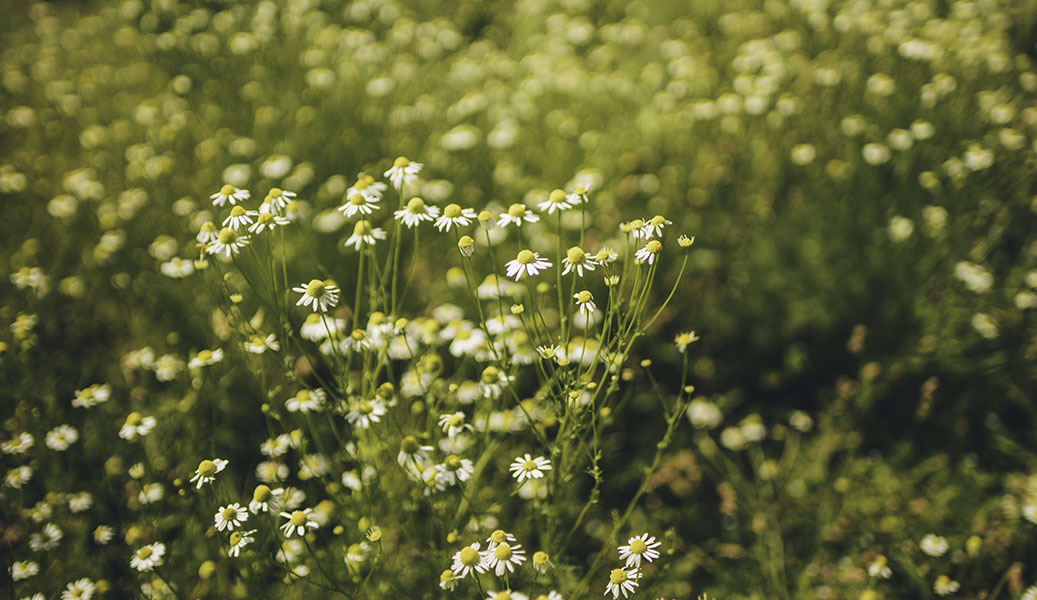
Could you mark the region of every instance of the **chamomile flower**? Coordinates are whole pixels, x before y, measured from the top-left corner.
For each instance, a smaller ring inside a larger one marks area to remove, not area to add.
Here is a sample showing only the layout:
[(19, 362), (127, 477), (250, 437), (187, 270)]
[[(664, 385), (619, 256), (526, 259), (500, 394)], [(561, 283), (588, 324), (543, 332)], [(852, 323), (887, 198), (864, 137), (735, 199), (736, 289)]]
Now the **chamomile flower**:
[(647, 244), (635, 253), (635, 259), (638, 264), (642, 264), (646, 262), (650, 265), (654, 264), (657, 255), (662, 249), (662, 244), (656, 240), (650, 240)]
[(459, 579), (451, 569), (446, 569), (441, 572), (439, 584), (440, 588), (446, 591), (453, 591), (459, 583)]
[(204, 483), (210, 483), (215, 480), (215, 476), (227, 467), (228, 461), (223, 459), (215, 458), (210, 460), (206, 459), (200, 462), (194, 474), (189, 482), (196, 483), (196, 488), (200, 489)]
[(457, 245), (459, 252), (466, 257), (471, 257), (474, 253), (474, 240), (471, 236), (466, 235), (459, 237)]
[(89, 408), (105, 402), (109, 399), (111, 392), (111, 387), (107, 384), (94, 384), (81, 390), (77, 390), (71, 403), (73, 407)]
[(317, 412), (321, 411), (327, 396), (323, 389), (318, 388), (311, 390), (300, 390), (292, 397), (285, 401), (285, 408), (290, 412), (296, 412), (307, 413), (312, 411)]
[(407, 436), (402, 440), (397, 458), (397, 462), (403, 467), (413, 467), (417, 469), (423, 468), (428, 460), (429, 454), (434, 448), (428, 445), (421, 445), (415, 436)]
[(422, 198), (415, 196), (409, 200), (406, 206), (402, 209), (395, 211), (394, 218), (402, 223), (409, 228), (415, 227), (423, 221), (433, 221), (440, 215), (440, 208), (426, 204)]
[(268, 486), (264, 484), (260, 484), (255, 487), (252, 499), (249, 504), (249, 511), (254, 514), (270, 511), (270, 506), (276, 499), (277, 495), (277, 490), (273, 490)]
[(560, 346), (553, 346), (541, 345), (536, 348), (537, 353), (543, 360), (556, 360), (561, 357), (565, 357), (565, 350)]
[(197, 242), (208, 245), (215, 243), (218, 240), (219, 230), (212, 221), (208, 221), (201, 226), (196, 238)]
[(94, 542), (100, 545), (107, 545), (113, 538), (115, 533), (113, 527), (106, 525), (99, 525), (93, 530), (92, 535)]
[(230, 534), (229, 539), (230, 546), (228, 550), (228, 555), (232, 557), (238, 557), (241, 550), (253, 542), (254, 542), (254, 537), (253, 537), (257, 530), (250, 530), (248, 531), (235, 531)]
[(584, 290), (572, 295), (578, 306), (580, 313), (584, 315), (595, 312), (597, 309), (593, 299), (593, 295), (588, 290)]
[(336, 209), (341, 212), (347, 217), (351, 218), (358, 215), (371, 215), (379, 206), (380, 196), (375, 197), (365, 194), (357, 192), (347, 193), (344, 203)]
[(206, 247), (209, 254), (218, 255), (222, 254), (228, 257), (228, 258), (239, 253), (241, 249), (248, 245), (249, 237), (240, 235), (232, 229), (228, 227), (223, 227), (220, 231), (215, 242)]
[(602, 247), (595, 255), (594, 259), (598, 264), (605, 265), (609, 265), (618, 259), (618, 253), (614, 250), (608, 247)]
[(233, 206), (238, 202), (246, 200), (251, 196), (249, 190), (240, 189), (230, 184), (226, 184), (216, 193), (209, 196), (215, 206), (221, 207), (228, 202)]
[(488, 591), (487, 600), (528, 600), (528, 596), (525, 594), (520, 592), (516, 592), (509, 589), (497, 591)]
[(470, 459), (464, 458), (451, 454), (444, 459), (444, 462), (435, 466), (436, 472), (436, 480), (444, 485), (449, 486), (455, 485), (460, 481), (462, 482), (468, 480), (474, 470), (474, 464)]
[(574, 270), (580, 278), (584, 276), (584, 270), (589, 271), (593, 271), (597, 263), (596, 259), (590, 256), (581, 247), (573, 246), (567, 252), (566, 257), (561, 260), (564, 267), (562, 274), (563, 276)]
[(387, 233), (381, 228), (372, 227), (371, 223), (366, 220), (360, 220), (355, 224), (353, 233), (344, 243), (345, 246), (351, 246), (358, 252), (362, 246), (369, 246), (373, 245), (379, 240), (383, 240), (387, 238)]
[(438, 424), (447, 435), (447, 437), (452, 439), (464, 431), (473, 431), (473, 427), (467, 423), (465, 413), (458, 411), (459, 412), (445, 414), (441, 415), (438, 420)]
[(535, 276), (541, 271), (551, 267), (552, 263), (545, 259), (540, 258), (538, 254), (526, 249), (519, 252), (515, 259), (506, 263), (507, 275), (509, 278), (513, 278), (517, 281), (524, 276)]
[(29, 432), (21, 432), (9, 440), (0, 443), (0, 452), (7, 454), (20, 454), (28, 451), (35, 443), (34, 437)]
[(224, 227), (230, 228), (236, 232), (252, 224), (254, 217), (258, 216), (258, 211), (252, 211), (246, 210), (242, 205), (237, 205), (232, 208), (229, 216), (220, 224)]
[(232, 531), (236, 528), (241, 526), (249, 517), (249, 512), (238, 503), (234, 503), (229, 505), (220, 507), (215, 514), (214, 518), (215, 526), (219, 531), (227, 530)]
[(923, 552), (929, 556), (938, 557), (946, 553), (949, 548), (946, 538), (930, 533), (923, 537), (920, 543), (920, 547)]
[(674, 340), (679, 352), (684, 353), (687, 347), (691, 344), (698, 341), (700, 338), (696, 335), (694, 331), (687, 331), (679, 334), (674, 338)]
[(540, 221), (539, 216), (528, 209), (524, 204), (518, 203), (510, 204), (508, 211), (499, 217), (496, 224), (500, 227), (505, 227), (509, 225), (514, 225), (519, 228), (525, 223), (534, 223)]
[(119, 432), (119, 437), (131, 441), (135, 440), (138, 437), (146, 436), (156, 425), (157, 421), (154, 417), (141, 415), (141, 413), (134, 411), (129, 414)]
[(442, 232), (448, 231), (453, 227), (469, 226), (476, 218), (476, 214), (473, 208), (462, 208), (459, 204), (452, 203), (446, 205), (443, 210), (442, 215), (437, 218), (435, 222), (436, 228)]
[(39, 571), (39, 565), (34, 561), (14, 561), (9, 570), (12, 581), (16, 582), (25, 579), (35, 576)]
[(285, 209), (289, 203), (296, 197), (296, 193), (284, 190), (275, 187), (269, 191), (264, 200), (264, 204), (269, 204), (274, 210), (281, 211)]
[(265, 338), (259, 335), (253, 336), (243, 344), (248, 352), (256, 354), (261, 354), (269, 350), (274, 351), (278, 351), (280, 347), (275, 334), (268, 334)]
[(31, 480), (33, 473), (33, 469), (27, 465), (20, 465), (9, 470), (6, 475), (4, 481), (7, 486), (18, 490)]
[(309, 283), (292, 288), (292, 291), (303, 294), (296, 305), (307, 306), (312, 306), (313, 312), (326, 312), (337, 304), (339, 289), (334, 283), (329, 280), (322, 281), (317, 279), (312, 279)]
[(371, 424), (379, 422), (381, 417), (386, 414), (386, 408), (383, 402), (376, 398), (372, 400), (365, 400), (355, 403), (352, 409), (347, 413), (346, 418), (350, 423), (359, 428), (364, 429), (369, 428)]
[(466, 578), (469, 574), (480, 574), (487, 570), (483, 555), (480, 551), (480, 544), (477, 542), (463, 548), (453, 555), (451, 569), (454, 574), (460, 579)]
[(160, 272), (166, 276), (175, 279), (184, 278), (194, 273), (195, 269), (193, 261), (177, 257), (172, 257), (169, 261), (165, 262), (160, 265)]
[(53, 550), (63, 538), (64, 533), (58, 526), (53, 523), (47, 523), (43, 528), (42, 532), (33, 533), (29, 537), (29, 545), (32, 550), (36, 552)]
[(645, 222), (641, 228), (641, 237), (648, 239), (655, 237), (661, 237), (664, 226), (673, 224), (671, 222), (661, 215), (657, 215)]
[(217, 349), (213, 350), (203, 349), (188, 361), (188, 367), (193, 369), (212, 365), (221, 361), (224, 357), (223, 349)]
[(546, 212), (553, 215), (556, 211), (562, 211), (570, 209), (574, 206), (569, 200), (565, 192), (560, 189), (555, 189), (549, 194), (548, 199), (536, 205), (541, 212)]
[(1033, 585), (1026, 589), (1020, 597), (1020, 600), (1037, 600), (1037, 585)]
[(160, 542), (156, 542), (151, 544), (143, 546), (136, 551), (132, 557), (130, 563), (132, 567), (141, 572), (145, 572), (152, 571), (154, 568), (163, 564), (163, 559), (166, 549), (164, 545)]
[(478, 385), (483, 397), (487, 399), (494, 399), (499, 398), (505, 385), (514, 379), (492, 365), (485, 368), (482, 373)]
[(553, 565), (548, 554), (542, 551), (538, 551), (533, 554), (531, 565), (538, 573), (543, 574), (547, 572)]
[(388, 178), (396, 189), (401, 189), (404, 184), (409, 184), (417, 180), (417, 177), (423, 167), (422, 163), (413, 162), (403, 156), (396, 158), (391, 168), (384, 173), (384, 176)]
[(887, 558), (883, 555), (879, 555), (868, 565), (868, 572), (869, 576), (878, 578), (887, 579), (891, 577), (892, 572), (887, 563)]
[(248, 233), (258, 234), (268, 230), (272, 232), (275, 228), (289, 224), (290, 221), (286, 218), (275, 214), (268, 209), (263, 209), (269, 205), (262, 205), (254, 223), (248, 227)]
[(484, 553), (484, 563), (488, 569), (493, 569), (496, 576), (501, 577), (506, 572), (514, 572), (514, 568), (520, 565), (526, 561), (525, 552), (519, 544), (515, 540), (512, 535), (509, 539), (502, 539), (498, 542), (493, 543)]
[(960, 586), (958, 582), (951, 579), (946, 575), (938, 576), (933, 585), (933, 589), (936, 594), (940, 596), (947, 596), (959, 590)]
[(637, 582), (641, 575), (639, 569), (635, 568), (631, 569), (616, 568), (611, 571), (604, 595), (612, 594), (614, 599), (618, 599), (620, 592), (626, 598), (631, 594), (635, 592), (638, 586)]
[(286, 518), (287, 522), (279, 527), (287, 538), (293, 535), (300, 536), (305, 535), (307, 529), (315, 529), (319, 527), (312, 514), (313, 508), (306, 508), (301, 510), (296, 510), (291, 513), (281, 512), (280, 516)]
[(534, 458), (528, 453), (523, 456), (516, 458), (511, 464), (509, 468), (513, 476), (517, 479), (520, 484), (524, 483), (527, 479), (539, 479), (544, 477), (544, 472), (551, 470), (550, 460), (545, 457), (538, 457)]
[(574, 206), (584, 203), (589, 203), (588, 192), (588, 188), (583, 185), (576, 185), (570, 193), (566, 194), (566, 201)]
[(619, 554), (619, 558), (626, 561), (625, 568), (640, 568), (642, 559), (650, 563), (657, 559), (660, 555), (657, 549), (661, 546), (661, 542), (656, 541), (655, 537), (651, 536), (647, 533), (643, 533), (642, 535), (629, 538), (627, 544), (618, 547)]
[(74, 443), (78, 440), (78, 431), (69, 425), (65, 424), (56, 427), (48, 432), (45, 437), (45, 443), (48, 448), (57, 451), (62, 451), (66, 450)]
[(68, 583), (64, 591), (61, 592), (60, 600), (90, 600), (93, 596), (95, 589), (95, 584), (87, 578), (81, 578), (81, 579)]

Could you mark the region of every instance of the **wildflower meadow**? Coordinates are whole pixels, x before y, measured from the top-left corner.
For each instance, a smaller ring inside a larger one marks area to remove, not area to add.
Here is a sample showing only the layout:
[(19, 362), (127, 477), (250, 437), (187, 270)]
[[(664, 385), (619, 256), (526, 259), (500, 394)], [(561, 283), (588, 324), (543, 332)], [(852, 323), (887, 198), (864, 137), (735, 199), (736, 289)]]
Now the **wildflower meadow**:
[(165, 599), (469, 599), (1037, 600), (1037, 3), (1033, 0), (630, 0), (263, 0), (0, 2), (0, 301), (0, 597), (14, 600)]

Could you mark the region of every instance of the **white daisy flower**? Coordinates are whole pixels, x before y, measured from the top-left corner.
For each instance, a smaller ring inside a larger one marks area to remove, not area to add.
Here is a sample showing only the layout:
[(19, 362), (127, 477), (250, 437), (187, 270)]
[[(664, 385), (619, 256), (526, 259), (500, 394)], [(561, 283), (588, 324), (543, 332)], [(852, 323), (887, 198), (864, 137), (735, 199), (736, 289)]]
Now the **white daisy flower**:
[(247, 531), (235, 531), (230, 534), (229, 539), (230, 546), (228, 550), (228, 555), (232, 557), (238, 557), (241, 550), (254, 541), (254, 537), (253, 537), (257, 530), (251, 530)]
[(358, 252), (363, 245), (372, 246), (379, 240), (383, 240), (387, 238), (387, 233), (381, 228), (374, 228), (368, 220), (360, 220), (355, 224), (353, 233), (344, 243), (345, 246), (351, 246)]
[(275, 334), (268, 334), (265, 338), (259, 335), (253, 336), (243, 344), (248, 352), (256, 354), (261, 354), (269, 350), (274, 351), (278, 351), (280, 347)]
[(321, 411), (323, 405), (326, 401), (326, 392), (322, 389), (318, 388), (311, 390), (300, 390), (292, 397), (285, 401), (285, 408), (290, 412), (296, 412), (307, 413), (312, 411), (317, 412)]
[(202, 225), (196, 237), (197, 242), (207, 245), (213, 244), (218, 240), (219, 232), (219, 228), (212, 221), (208, 221)]
[(209, 196), (215, 206), (221, 207), (228, 202), (234, 206), (237, 202), (247, 200), (250, 196), (250, 191), (238, 188), (229, 184), (225, 184), (218, 192)]
[(402, 156), (395, 159), (392, 167), (383, 174), (388, 178), (396, 189), (402, 189), (403, 184), (409, 184), (415, 181), (423, 166), (423, 163), (412, 162), (408, 159)]
[(474, 470), (474, 464), (470, 459), (464, 458), (451, 454), (444, 459), (444, 462), (435, 466), (436, 472), (436, 480), (444, 485), (449, 486), (455, 485), (460, 481), (462, 482), (468, 480)]
[(591, 257), (580, 247), (574, 246), (568, 250), (566, 256), (562, 261), (564, 268), (562, 275), (566, 275), (571, 271), (575, 269), (579, 277), (584, 277), (584, 270), (593, 271), (597, 262), (595, 258)]
[(565, 357), (565, 350), (560, 346), (555, 346), (541, 345), (536, 348), (537, 353), (543, 360), (556, 360), (561, 357)]
[(164, 488), (162, 484), (157, 482), (143, 484), (137, 496), (138, 502), (143, 505), (153, 504), (164, 497)]
[(312, 514), (313, 508), (308, 508), (301, 510), (296, 510), (291, 513), (281, 512), (280, 516), (286, 518), (287, 522), (279, 527), (287, 538), (293, 535), (300, 536), (304, 536), (308, 528), (315, 529), (319, 527)]
[(570, 193), (566, 194), (566, 201), (574, 206), (584, 203), (589, 203), (588, 192), (588, 188), (583, 185), (576, 185)]
[(93, 582), (87, 578), (82, 578), (68, 584), (60, 597), (61, 600), (90, 600), (93, 596), (95, 590), (95, 586)]
[(351, 187), (346, 190), (345, 197), (349, 198), (358, 193), (368, 197), (374, 202), (380, 201), (385, 190), (387, 190), (387, 185), (381, 182), (377, 182), (373, 177), (362, 172), (358, 174), (356, 182)]
[(272, 231), (277, 227), (286, 225), (290, 222), (287, 218), (274, 214), (270, 209), (270, 205), (264, 203), (257, 214), (255, 223), (251, 224), (248, 228), (248, 233), (258, 234), (268, 230)]
[(12, 581), (15, 582), (35, 576), (39, 571), (39, 565), (34, 561), (16, 561), (11, 564), (9, 571)]
[(684, 353), (687, 347), (688, 346), (693, 343), (699, 341), (699, 338), (694, 331), (688, 331), (678, 334), (674, 339), (674, 341), (677, 346), (679, 352)]
[(528, 479), (539, 479), (544, 477), (544, 472), (551, 470), (550, 460), (542, 456), (534, 458), (528, 453), (523, 456), (516, 458), (511, 464), (509, 469), (520, 484), (525, 482)]
[(573, 204), (569, 202), (566, 193), (560, 189), (554, 189), (549, 195), (548, 199), (538, 204), (538, 210), (552, 214), (557, 211), (564, 211), (572, 208)]
[(237, 205), (232, 208), (229, 216), (220, 224), (224, 227), (230, 228), (236, 232), (243, 228), (245, 228), (253, 223), (253, 218), (258, 216), (258, 211), (252, 211), (246, 210), (242, 205)]
[(1033, 585), (1026, 589), (1020, 597), (1020, 600), (1037, 600), (1037, 585)]
[(95, 384), (83, 389), (75, 392), (72, 402), (72, 407), (78, 407), (89, 408), (105, 402), (109, 399), (111, 391), (110, 385), (106, 384)]
[(291, 201), (296, 197), (296, 193), (288, 191), (275, 187), (269, 191), (264, 200), (264, 205), (269, 205), (274, 209), (278, 211), (284, 210)]
[(443, 210), (442, 216), (436, 219), (435, 224), (436, 228), (442, 232), (448, 231), (455, 226), (460, 227), (469, 225), (477, 218), (474, 209), (468, 208), (463, 208), (457, 204), (452, 203), (446, 205)]
[(480, 551), (480, 544), (477, 542), (463, 548), (453, 555), (452, 560), (451, 570), (457, 577), (462, 579), (470, 574), (479, 574), (484, 572), (488, 569), (484, 561), (484, 557)]
[(114, 536), (114, 530), (111, 526), (105, 525), (99, 525), (92, 531), (92, 536), (95, 542), (100, 545), (105, 545), (109, 543)]
[(248, 245), (249, 241), (249, 237), (240, 235), (232, 229), (228, 227), (224, 227), (220, 231), (215, 242), (207, 247), (207, 253), (215, 255), (225, 254), (228, 258), (239, 253), (241, 249)]
[(923, 537), (920, 543), (920, 547), (923, 552), (929, 556), (938, 557), (946, 553), (949, 548), (946, 538), (930, 533)]
[[(536, 571), (541, 574), (544, 574), (553, 566), (547, 553), (542, 551), (536, 551), (533, 555), (531, 564)], [(555, 594), (560, 598), (562, 597), (553, 591), (548, 596), (549, 600), (553, 600), (551, 594)]]
[(650, 240), (647, 244), (635, 253), (635, 259), (638, 264), (642, 264), (646, 262), (650, 265), (654, 264), (657, 255), (662, 249), (662, 244), (656, 240)]
[(88, 510), (93, 504), (93, 496), (88, 492), (83, 491), (70, 494), (68, 501), (69, 510), (74, 513), (79, 513)]
[(620, 592), (626, 598), (631, 594), (635, 592), (638, 585), (637, 581), (641, 575), (639, 569), (635, 568), (631, 569), (625, 569), (617, 568), (610, 572), (609, 580), (604, 595), (612, 594), (614, 599), (618, 599)]
[(326, 312), (337, 304), (339, 289), (331, 280), (320, 281), (322, 280), (312, 279), (309, 283), (292, 288), (292, 291), (303, 294), (296, 305), (307, 306), (312, 306), (313, 312)]
[(45, 437), (45, 443), (48, 448), (57, 451), (62, 451), (66, 450), (74, 443), (78, 440), (78, 431), (69, 425), (65, 424), (56, 427), (48, 432)]
[(488, 600), (528, 600), (528, 596), (525, 594), (520, 592), (516, 592), (509, 589), (498, 591), (489, 591), (487, 597)]
[(507, 275), (509, 278), (513, 278), (517, 281), (522, 277), (526, 275), (531, 276), (535, 276), (541, 271), (551, 267), (552, 263), (545, 259), (540, 258), (538, 254), (527, 249), (519, 252), (515, 259), (506, 263)]
[[(28, 451), (33, 446), (35, 441), (33, 436), (27, 432), (21, 432), (9, 440), (0, 443), (0, 452), (7, 454), (20, 454)], [(74, 399), (73, 406), (77, 402)]]
[(397, 459), (399, 465), (406, 468), (411, 467), (418, 469), (423, 468), (428, 460), (429, 454), (434, 448), (428, 445), (421, 445), (415, 436), (406, 436), (401, 443)]
[(386, 408), (383, 402), (377, 398), (370, 401), (365, 400), (357, 403), (346, 415), (346, 419), (355, 426), (362, 429), (368, 429), (372, 423), (376, 423), (380, 421), (381, 416), (386, 415)]
[(441, 589), (448, 591), (452, 591), (456, 588), (460, 581), (451, 569), (446, 569), (441, 572), (439, 585)]
[(503, 391), (503, 386), (514, 379), (501, 371), (492, 365), (485, 368), (482, 373), (478, 385), (483, 397), (487, 399), (498, 399)]
[(661, 215), (657, 215), (645, 222), (641, 229), (641, 233), (640, 237), (647, 239), (655, 237), (661, 237), (664, 226), (673, 224), (671, 222)]
[(891, 578), (892, 572), (887, 563), (887, 558), (883, 555), (879, 555), (868, 565), (868, 570), (869, 576), (877, 578), (886, 579)]
[(166, 549), (164, 545), (160, 542), (156, 542), (151, 544), (143, 546), (136, 551), (131, 559), (130, 566), (141, 572), (145, 572), (152, 571), (154, 568), (163, 564), (163, 559)]
[(585, 315), (589, 313), (594, 313), (597, 309), (595, 302), (594, 304), (593, 296), (590, 291), (584, 290), (572, 295), (578, 306), (580, 313)]
[(458, 412), (441, 415), (438, 420), (438, 424), (447, 435), (447, 437), (452, 439), (465, 430), (469, 431), (473, 431), (473, 427), (466, 422), (466, 417), (465, 413), (458, 411)]
[(241, 526), (248, 518), (249, 512), (238, 503), (234, 503), (229, 505), (220, 507), (215, 514), (214, 520), (217, 531), (222, 531), (227, 530), (232, 531), (236, 528)]
[(947, 596), (959, 590), (960, 586), (958, 582), (951, 579), (946, 575), (938, 576), (933, 585), (933, 589), (936, 594), (940, 596)]
[(223, 459), (215, 458), (210, 460), (208, 459), (202, 460), (199, 464), (194, 475), (189, 481), (195, 483), (198, 490), (203, 484), (210, 483), (215, 480), (215, 475), (224, 470), (229, 463)]
[(157, 420), (151, 416), (144, 416), (135, 411), (129, 414), (119, 432), (119, 437), (130, 441), (134, 440), (138, 437), (146, 436), (157, 425)]
[(193, 369), (215, 364), (221, 361), (224, 356), (222, 349), (217, 349), (213, 350), (203, 349), (188, 361), (188, 367)]
[(354, 192), (349, 195), (347, 191), (346, 201), (336, 209), (341, 212), (347, 217), (351, 218), (360, 215), (369, 215), (379, 208), (380, 196), (374, 197), (358, 192)]
[(254, 514), (262, 512), (269, 512), (271, 503), (273, 503), (279, 491), (283, 493), (283, 490), (273, 490), (268, 486), (264, 484), (259, 484), (254, 490), (252, 499), (249, 504), (249, 511)]
[(528, 209), (524, 204), (518, 203), (510, 204), (508, 211), (500, 216), (497, 221), (497, 226), (502, 227), (513, 224), (517, 227), (521, 227), (525, 223), (534, 223), (539, 221), (539, 216)]
[(58, 526), (53, 523), (47, 523), (43, 528), (42, 532), (34, 533), (30, 535), (29, 542), (30, 548), (34, 551), (49, 551), (54, 549), (63, 538), (63, 532)]
[(184, 278), (194, 273), (195, 269), (193, 261), (178, 257), (174, 257), (160, 265), (160, 272), (166, 276), (175, 279)]
[(415, 196), (409, 200), (405, 208), (395, 211), (394, 218), (402, 223), (409, 228), (415, 227), (423, 221), (433, 221), (440, 215), (440, 208), (431, 205), (427, 205), (422, 198)]
[(638, 536), (629, 538), (627, 544), (618, 547), (619, 554), (619, 558), (626, 561), (625, 568), (640, 568), (642, 559), (650, 563), (657, 559), (660, 555), (657, 549), (661, 546), (661, 542), (656, 541), (656, 537), (650, 536), (647, 532)]

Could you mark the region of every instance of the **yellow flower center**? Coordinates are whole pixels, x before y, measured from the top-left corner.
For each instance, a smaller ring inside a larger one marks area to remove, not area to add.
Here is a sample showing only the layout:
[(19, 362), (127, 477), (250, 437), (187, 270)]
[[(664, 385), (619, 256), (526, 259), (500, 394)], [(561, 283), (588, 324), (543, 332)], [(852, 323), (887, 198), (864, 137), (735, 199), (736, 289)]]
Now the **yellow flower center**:
[(406, 158), (401, 156), (396, 158), (393, 164), (393, 168), (402, 169), (410, 165), (410, 161)]
[(197, 355), (198, 359), (203, 362), (207, 362), (212, 359), (213, 353), (209, 350), (201, 350)]
[(651, 226), (656, 227), (664, 225), (666, 220), (662, 215), (657, 215), (650, 219), (649, 223)]
[(646, 544), (643, 540), (637, 539), (630, 544), (629, 549), (632, 554), (642, 554), (648, 549)]
[(532, 560), (534, 564), (539, 565), (544, 565), (548, 563), (549, 559), (548, 555), (542, 551), (537, 551), (533, 556)]
[(240, 205), (236, 205), (231, 209), (230, 216), (233, 217), (240, 217), (246, 214), (246, 210)]
[(233, 186), (229, 184), (226, 184), (220, 188), (220, 194), (224, 196), (230, 196), (237, 192), (237, 189)]
[(277, 187), (273, 188), (268, 192), (268, 196), (272, 198), (279, 198), (283, 195), (283, 190)]
[(353, 187), (358, 190), (362, 190), (367, 188), (373, 182), (373, 178), (371, 178), (362, 173), (361, 173)]
[(142, 415), (138, 412), (131, 412), (126, 419), (126, 424), (132, 426), (136, 426), (140, 424), (142, 420)]
[(483, 382), (489, 384), (496, 383), (499, 378), (499, 373), (498, 368), (491, 366), (485, 368), (483, 372), (481, 377)]
[(644, 225), (644, 221), (640, 219), (634, 219), (630, 224), (633, 229), (639, 229), (643, 227)]
[(461, 216), (462, 212), (462, 208), (456, 203), (451, 203), (446, 206), (443, 211), (444, 217), (452, 219)]
[(493, 219), (492, 213), (487, 210), (482, 210), (477, 216), (478, 220), (484, 223)]
[(422, 198), (418, 197), (414, 197), (408, 202), (407, 206), (407, 210), (412, 213), (425, 213), (425, 203)]
[(307, 285), (307, 295), (318, 299), (323, 297), (326, 291), (326, 286), (324, 282), (313, 278)]
[(236, 531), (232, 532), (229, 538), (229, 541), (232, 546), (236, 546), (242, 541), (243, 536), (240, 532)]
[(576, 265), (581, 264), (584, 262), (586, 255), (585, 251), (579, 247), (571, 247), (567, 252), (567, 258), (569, 263)]
[(291, 514), (289, 522), (292, 526), (302, 526), (306, 524), (307, 518), (306, 514), (303, 511), (297, 510)]
[(462, 465), (462, 461), (458, 456), (451, 454), (445, 459), (444, 464), (447, 470), (452, 471), (456, 471), (460, 469)]
[(460, 426), (464, 424), (465, 419), (464, 415), (460, 414), (454, 414), (449, 417), (448, 421), (448, 425), (452, 427), (456, 427)]
[(581, 304), (584, 304), (592, 300), (592, 293), (586, 290), (584, 290), (578, 293), (577, 302)]
[(222, 511), (222, 518), (227, 521), (235, 520), (237, 516), (237, 510), (233, 508), (228, 507)]
[(272, 491), (268, 486), (264, 485), (259, 485), (254, 489), (253, 500), (260, 502), (264, 502), (268, 500), (272, 495)]
[(501, 543), (505, 541), (507, 535), (505, 531), (500, 529), (497, 529), (491, 533), (490, 539), (493, 543), (497, 544)]
[(474, 245), (474, 241), (472, 237), (465, 235), (460, 238), (458, 242), (459, 248), (470, 248)]
[(441, 582), (446, 583), (454, 580), (454, 576), (453, 570), (447, 569), (441, 573), (440, 578)]
[(519, 252), (516, 259), (519, 264), (526, 265), (534, 263), (536, 259), (535, 254), (531, 251), (527, 249)]
[(201, 231), (207, 233), (211, 233), (217, 231), (215, 224), (210, 221), (205, 223), (201, 227)]
[(296, 399), (300, 401), (304, 402), (309, 400), (311, 395), (310, 391), (306, 390), (301, 390), (297, 392)]
[(372, 234), (372, 227), (369, 221), (365, 220), (361, 220), (356, 223), (354, 230), (354, 235), (364, 236)]
[(479, 560), (479, 552), (470, 546), (468, 546), (461, 550), (459, 556), (461, 563), (466, 566), (473, 566), (477, 564)]
[(357, 409), (361, 414), (366, 415), (371, 414), (374, 409), (373, 405), (369, 401), (364, 401), (359, 404)]
[(494, 556), (499, 560), (507, 560), (511, 557), (513, 553), (510, 545), (506, 542), (500, 542), (494, 550)]
[(366, 203), (366, 197), (359, 193), (355, 193), (350, 196), (348, 202), (356, 206), (360, 206)]
[(351, 332), (350, 336), (354, 341), (359, 342), (364, 341), (365, 337), (365, 331), (358, 329), (356, 329)]
[(516, 203), (511, 205), (508, 210), (508, 215), (514, 218), (520, 218), (524, 216), (526, 212), (526, 207), (522, 204)]
[(527, 472), (531, 472), (537, 470), (537, 464), (534, 460), (530, 459), (530, 460), (524, 462), (522, 466), (523, 470)]
[(498, 600), (512, 600), (512, 596), (510, 592), (506, 590), (502, 590), (504, 591), (499, 591), (495, 597)]
[(146, 546), (141, 548), (137, 551), (137, 557), (142, 560), (147, 560), (153, 554), (153, 550), (150, 546)]
[(237, 235), (232, 229), (224, 227), (220, 232), (218, 236), (218, 240), (220, 244), (228, 245), (234, 243), (237, 239)]
[(655, 240), (650, 240), (646, 245), (646, 249), (649, 253), (654, 254), (658, 253), (662, 249), (662, 245), (659, 241)]
[(621, 584), (628, 580), (627, 573), (622, 569), (617, 568), (612, 570), (609, 577), (612, 584), (617, 585)]
[(201, 476), (206, 477), (210, 477), (216, 474), (217, 469), (215, 463), (212, 461), (207, 459), (200, 462), (197, 471)]
[(271, 213), (261, 213), (257, 220), (259, 224), (264, 225), (271, 225), (274, 221), (274, 215)]
[(555, 189), (550, 193), (549, 198), (549, 202), (556, 204), (564, 202), (566, 195), (564, 191), (560, 189)]
[(401, 444), (401, 451), (407, 454), (413, 454), (417, 452), (420, 446), (418, 440), (413, 436), (406, 436), (403, 440)]

